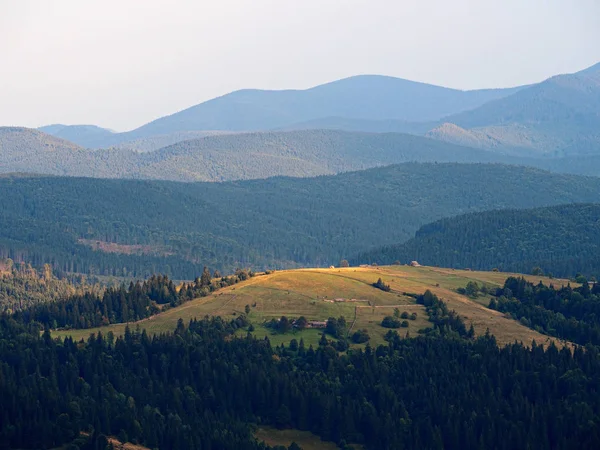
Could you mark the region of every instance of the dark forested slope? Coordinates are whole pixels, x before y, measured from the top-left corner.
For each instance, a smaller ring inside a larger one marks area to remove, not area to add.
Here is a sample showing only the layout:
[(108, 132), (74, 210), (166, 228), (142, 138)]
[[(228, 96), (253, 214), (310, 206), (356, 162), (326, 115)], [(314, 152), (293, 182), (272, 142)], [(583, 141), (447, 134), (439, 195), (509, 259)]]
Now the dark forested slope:
[(409, 239), (419, 227), (434, 220), (463, 213), (500, 208), (521, 208), (596, 200), (600, 187), (600, 179), (555, 174), (527, 168), (497, 165), (425, 164), (405, 164), (310, 179), (277, 178), (223, 183), (185, 183), (40, 177), (0, 177), (0, 257), (30, 261), (37, 265), (50, 263), (60, 270), (106, 274), (145, 276), (159, 272), (178, 278), (190, 278), (200, 273), (204, 264), (221, 269), (233, 269), (237, 266), (286, 267), (297, 265), (328, 265), (378, 245), (389, 245)]
[(495, 293), (496, 298), (490, 300), (489, 307), (510, 315), (521, 323), (542, 333), (568, 340), (581, 345), (600, 345), (600, 285), (596, 283), (590, 284), (584, 281), (581, 286), (574, 289), (569, 285), (556, 289), (552, 286), (547, 286), (542, 283), (535, 284), (527, 281), (523, 278), (510, 277), (506, 281), (503, 288), (498, 288)]
[(414, 238), (403, 244), (381, 248), (361, 255), (354, 262), (367, 262), (390, 263), (397, 260), (404, 262), (417, 259), (421, 264), (489, 270), (496, 267), (502, 270), (528, 273), (535, 267), (540, 267), (543, 271), (561, 276), (573, 276), (578, 272), (588, 275), (600, 276), (600, 204), (576, 204), (523, 210), (502, 210), (468, 214), (444, 219), (421, 227)]
[(97, 444), (87, 448), (106, 449), (106, 435), (117, 435), (120, 440), (138, 442), (150, 448), (181, 449), (257, 450), (266, 448), (252, 437), (252, 424), (259, 424), (310, 431), (346, 449), (346, 443), (361, 444), (365, 450), (442, 449), (597, 449), (600, 444), (599, 420), (600, 412), (600, 358), (595, 347), (558, 350), (555, 346), (526, 348), (518, 343), (500, 349), (492, 336), (469, 339), (463, 322), (456, 316), (454, 321), (438, 324), (429, 337), (402, 339), (391, 331), (388, 345), (339, 353), (325, 340), (316, 349), (303, 345), (272, 348), (269, 341), (249, 337), (232, 338), (240, 318), (228, 322), (219, 318), (179, 323), (175, 332), (152, 337), (145, 332), (126, 330), (122, 338), (95, 336), (79, 344), (70, 339), (53, 341), (49, 333), (0, 315), (0, 404), (0, 448), (46, 449), (69, 443), (85, 431)]

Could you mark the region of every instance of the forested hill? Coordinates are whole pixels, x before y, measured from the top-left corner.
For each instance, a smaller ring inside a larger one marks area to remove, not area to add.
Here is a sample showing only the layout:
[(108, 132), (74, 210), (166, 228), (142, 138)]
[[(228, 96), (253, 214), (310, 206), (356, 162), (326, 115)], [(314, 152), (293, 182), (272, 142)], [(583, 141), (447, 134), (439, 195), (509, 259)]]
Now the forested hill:
[[(305, 130), (299, 131), (216, 135), (193, 139), (193, 135), (187, 134), (181, 139), (189, 139), (171, 145), (169, 140), (159, 136), (142, 145), (153, 145), (158, 141), (169, 146), (152, 152), (138, 153), (124, 149), (88, 150), (36, 130), (0, 127), (0, 173), (17, 172), (102, 178), (157, 179), (177, 181), (222, 181), (264, 178), (275, 176), (290, 176), (303, 177), (337, 173), (405, 162), (515, 162), (506, 156), (420, 137), (397, 133), (379, 134), (325, 130)], [(535, 165), (543, 162), (523, 161), (523, 165)]]
[(538, 267), (545, 272), (560, 276), (572, 276), (579, 272), (585, 275), (600, 278), (600, 204), (575, 204), (523, 210), (499, 210), (468, 214), (440, 220), (419, 228), (414, 238), (403, 244), (385, 247), (360, 255), (354, 262), (364, 262), (391, 263), (397, 260), (404, 262), (415, 260), (422, 264), (448, 267), (490, 270), (495, 268), (505, 271), (530, 273), (534, 267)]
[(191, 279), (201, 272), (204, 265), (227, 271), (240, 267), (271, 268), (329, 265), (372, 248), (407, 241), (424, 224), (457, 214), (501, 208), (526, 208), (595, 200), (600, 190), (600, 178), (552, 174), (544, 171), (503, 165), (419, 164), (411, 163), (312, 179), (280, 178), (222, 183), (182, 183), (150, 181), (8, 176), (0, 177), (0, 258), (29, 261), (38, 266), (50, 262), (56, 270), (97, 274), (145, 277), (155, 273), (164, 273), (176, 279)]
[(88, 150), (36, 130), (0, 127), (0, 173), (17, 172), (102, 178), (156, 179), (178, 181), (224, 181), (265, 178), (275, 176), (307, 177), (345, 172), (407, 162), (504, 163), (536, 167), (557, 172), (600, 175), (600, 157), (592, 155), (587, 157), (543, 158), (523, 157), (462, 146), (423, 137), (397, 133), (371, 133), (334, 130), (306, 130), (202, 135), (211, 133), (191, 132), (152, 137), (128, 143), (134, 149), (153, 149), (167, 145), (157, 150), (139, 153), (126, 148), (99, 150)]
[(276, 176), (306, 177), (338, 173), (406, 162), (461, 162), (466, 163), (483, 162), (496, 162), (513, 163), (510, 157), (476, 149), (446, 143), (422, 137), (398, 133), (384, 133), (380, 134), (331, 130), (300, 130), (283, 132), (267, 132), (210, 136), (181, 142), (154, 152), (150, 152), (139, 156), (137, 173), (133, 178), (159, 179), (183, 181), (218, 181), (265, 178)]

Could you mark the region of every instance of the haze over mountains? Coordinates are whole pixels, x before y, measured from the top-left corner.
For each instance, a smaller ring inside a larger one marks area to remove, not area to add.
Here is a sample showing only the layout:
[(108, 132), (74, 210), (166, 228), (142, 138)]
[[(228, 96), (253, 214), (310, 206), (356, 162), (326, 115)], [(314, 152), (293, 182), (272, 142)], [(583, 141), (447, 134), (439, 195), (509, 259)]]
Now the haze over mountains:
[[(556, 76), (506, 97), (492, 101), (475, 109), (447, 117), (445, 121), (467, 130), (471, 130), (471, 136), (478, 136), (477, 146), (484, 148), (510, 147), (534, 150), (538, 152), (553, 155), (598, 154), (600, 139), (600, 63), (586, 70), (575, 74)], [(436, 137), (457, 143), (465, 143), (458, 133), (438, 133)]]
[(371, 75), (355, 76), (304, 90), (265, 91), (249, 89), (233, 92), (156, 120), (129, 132), (119, 133), (93, 126), (45, 126), (41, 130), (73, 141), (82, 146), (94, 148), (105, 147), (121, 142), (178, 132), (217, 130), (228, 131), (251, 131), (310, 127), (338, 120), (341, 128), (345, 119), (350, 123), (354, 131), (373, 131), (374, 123), (380, 122), (377, 131), (407, 131), (412, 127), (417, 129), (445, 122), (453, 123), (465, 129), (527, 121), (531, 123), (570, 118), (576, 113), (595, 113), (597, 104), (599, 64), (574, 74), (559, 75), (537, 84), (507, 89), (496, 89), (461, 91), (390, 77)]
[(372, 75), (362, 75), (336, 81), (305, 90), (290, 90), (274, 91), (247, 89), (233, 92), (156, 120), (134, 130), (123, 133), (113, 133), (108, 130), (88, 126), (60, 127), (55, 131), (56, 126), (43, 128), (41, 130), (69, 139), (84, 147), (97, 148), (112, 146), (123, 142), (179, 132), (215, 130), (232, 131), (255, 131), (282, 128), (295, 128), (294, 124), (330, 117), (340, 117), (369, 120), (434, 121), (451, 114), (475, 108), (489, 101), (509, 95), (521, 88), (460, 91), (391, 77)]
[(256, 90), (237, 91), (154, 121), (130, 132), (118, 133), (92, 125), (51, 125), (35, 130), (20, 128), (0, 128), (0, 172), (26, 172), (89, 177), (159, 179), (183, 181), (217, 181), (285, 176), (316, 176), (410, 161), (433, 162), (497, 162), (532, 166), (553, 171), (600, 176), (600, 68), (599, 64), (576, 74), (559, 75), (537, 84), (509, 89), (459, 91), (396, 78), (370, 75), (352, 77), (305, 90), (266, 91)]
[(107, 148), (111, 147), (142, 152), (153, 151), (185, 140), (194, 139), (206, 136), (225, 134), (225, 132), (219, 131), (187, 131), (173, 132), (163, 135), (161, 134), (133, 139), (123, 139), (124, 133), (116, 133), (110, 130), (92, 125), (63, 125), (57, 124), (38, 128), (38, 130), (56, 137), (70, 141), (82, 147), (94, 149)]

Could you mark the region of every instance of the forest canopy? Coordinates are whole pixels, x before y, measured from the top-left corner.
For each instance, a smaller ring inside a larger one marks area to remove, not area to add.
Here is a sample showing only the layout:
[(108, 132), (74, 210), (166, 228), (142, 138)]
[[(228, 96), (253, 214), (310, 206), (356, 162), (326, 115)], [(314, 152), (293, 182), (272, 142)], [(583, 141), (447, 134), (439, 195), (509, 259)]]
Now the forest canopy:
[(56, 270), (89, 274), (144, 278), (156, 273), (164, 273), (174, 279), (193, 279), (206, 265), (229, 273), (238, 267), (273, 268), (305, 266), (327, 266), (371, 248), (406, 241), (423, 225), (443, 217), (495, 208), (524, 208), (580, 201), (596, 201), (600, 186), (600, 179), (554, 174), (528, 168), (479, 164), (404, 164), (357, 172), (306, 179), (279, 178), (223, 183), (180, 183), (149, 181), (10, 176), (0, 178), (0, 258), (29, 262), (39, 269), (48, 262)]
[(498, 210), (474, 213), (444, 219), (425, 225), (418, 230), (414, 238), (403, 244), (385, 247), (364, 253), (352, 260), (354, 264), (373, 261), (382, 264), (390, 264), (397, 260), (406, 263), (416, 258), (421, 264), (447, 267), (486, 270), (498, 269), (504, 271), (522, 273), (548, 274), (564, 277), (574, 277), (577, 273), (600, 278), (600, 204), (574, 204), (522, 210)]

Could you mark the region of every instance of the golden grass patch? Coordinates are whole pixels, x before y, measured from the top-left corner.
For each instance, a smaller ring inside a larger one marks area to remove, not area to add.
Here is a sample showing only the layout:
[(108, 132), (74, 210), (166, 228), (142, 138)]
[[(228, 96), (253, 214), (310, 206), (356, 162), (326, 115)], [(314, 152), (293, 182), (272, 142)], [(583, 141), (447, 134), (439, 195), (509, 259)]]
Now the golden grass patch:
[[(140, 322), (129, 324), (131, 328), (145, 328), (150, 334), (172, 331), (180, 317), (187, 323), (191, 319), (207, 316), (221, 316), (227, 320), (245, 312), (246, 305), (250, 306), (249, 319), (255, 327), (254, 334), (258, 337), (268, 336), (274, 345), (303, 337), (307, 346), (318, 342), (320, 330), (307, 330), (295, 334), (275, 335), (261, 325), (267, 321), (284, 315), (290, 318), (305, 317), (309, 320), (325, 321), (330, 317), (344, 316), (350, 326), (356, 320), (352, 330), (367, 329), (372, 338), (372, 346), (381, 343), (388, 330), (380, 326), (382, 318), (393, 313), (394, 307), (399, 307), (400, 311), (417, 312), (417, 321), (409, 321), (408, 331), (414, 337), (419, 329), (430, 326), (423, 308), (403, 293), (421, 294), (428, 289), (447, 302), (450, 309), (454, 309), (464, 320), (468, 328), (472, 323), (478, 336), (489, 330), (501, 345), (519, 341), (529, 345), (534, 338), (538, 343), (547, 343), (554, 339), (527, 328), (517, 321), (507, 318), (503, 314), (485, 307), (490, 298), (483, 297), (475, 301), (457, 293), (457, 288), (466, 286), (467, 282), (472, 280), (490, 287), (500, 287), (507, 277), (515, 274), (458, 270), (429, 267), (381, 266), (382, 267), (319, 269), (303, 269), (280, 271), (254, 277), (244, 282), (220, 290), (207, 297), (196, 299)], [(74, 339), (87, 338), (91, 333), (111, 331), (118, 335), (124, 332), (126, 324), (116, 324), (98, 329), (55, 331), (54, 336), (71, 335)], [(558, 287), (567, 281), (542, 277), (525, 276), (529, 281), (551, 283)], [(371, 286), (380, 277), (393, 291), (386, 292)], [(400, 327), (399, 333), (403, 336), (408, 329)]]

